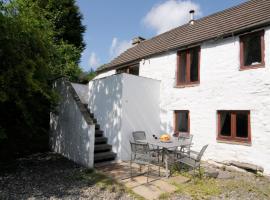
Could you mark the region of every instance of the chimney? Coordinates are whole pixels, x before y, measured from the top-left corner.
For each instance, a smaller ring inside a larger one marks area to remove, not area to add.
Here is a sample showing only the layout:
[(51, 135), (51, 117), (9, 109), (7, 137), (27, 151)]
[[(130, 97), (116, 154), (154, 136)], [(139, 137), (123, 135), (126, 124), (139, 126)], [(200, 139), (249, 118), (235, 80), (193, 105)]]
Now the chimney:
[(132, 45), (134, 46), (140, 43), (146, 39), (144, 38), (143, 38), (139, 36), (132, 39)]
[(189, 24), (193, 25), (195, 21), (194, 18), (195, 10), (191, 10), (189, 11), (190, 15), (190, 19)]

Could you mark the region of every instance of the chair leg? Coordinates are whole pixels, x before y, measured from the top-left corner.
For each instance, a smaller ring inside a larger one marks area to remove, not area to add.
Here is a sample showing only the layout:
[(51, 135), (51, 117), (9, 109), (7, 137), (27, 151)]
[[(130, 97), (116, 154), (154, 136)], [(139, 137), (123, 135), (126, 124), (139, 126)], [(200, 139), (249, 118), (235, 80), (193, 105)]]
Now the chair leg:
[(200, 163), (199, 165), (199, 174), (200, 180), (202, 178), (201, 169)]
[(132, 180), (132, 160), (130, 160), (130, 177)]
[(159, 166), (159, 178), (160, 176), (160, 164)]
[(142, 171), (142, 167), (143, 166), (139, 165), (140, 166), (139, 169), (140, 173)]
[(147, 179), (147, 184), (148, 182), (150, 169), (150, 164), (148, 164)]

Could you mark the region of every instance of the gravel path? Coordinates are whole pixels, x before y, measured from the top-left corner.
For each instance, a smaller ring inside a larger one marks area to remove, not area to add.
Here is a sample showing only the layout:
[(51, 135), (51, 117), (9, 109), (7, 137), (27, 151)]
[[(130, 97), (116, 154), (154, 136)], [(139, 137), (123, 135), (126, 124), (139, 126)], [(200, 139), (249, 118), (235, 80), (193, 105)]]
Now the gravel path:
[(20, 159), (14, 162), (6, 164), (0, 164), (0, 200), (13, 199), (52, 199), (50, 200), (59, 199), (131, 199), (133, 198), (123, 191), (114, 191), (113, 187), (110, 191), (104, 187), (99, 186), (93, 182), (89, 181), (85, 181), (77, 176), (86, 170), (86, 169), (54, 153), (46, 153), (42, 154), (36, 154), (23, 159)]

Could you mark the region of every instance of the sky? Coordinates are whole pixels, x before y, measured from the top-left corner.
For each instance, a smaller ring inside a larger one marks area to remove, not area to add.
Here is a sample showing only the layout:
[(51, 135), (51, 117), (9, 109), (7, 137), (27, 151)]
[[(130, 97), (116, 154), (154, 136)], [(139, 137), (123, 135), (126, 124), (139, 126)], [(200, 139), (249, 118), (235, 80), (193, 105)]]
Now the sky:
[(86, 31), (84, 34), (84, 40), (86, 44), (86, 47), (82, 54), (80, 65), (84, 71), (88, 71), (92, 68), (94, 70), (101, 65), (107, 63), (131, 46), (131, 42), (134, 37), (140, 36), (147, 39), (186, 23), (189, 21), (189, 10), (194, 9), (195, 11), (195, 19), (203, 17), (225, 9), (237, 5), (246, 1), (247, 0), (76, 0), (82, 14), (84, 18), (83, 23), (86, 27)]

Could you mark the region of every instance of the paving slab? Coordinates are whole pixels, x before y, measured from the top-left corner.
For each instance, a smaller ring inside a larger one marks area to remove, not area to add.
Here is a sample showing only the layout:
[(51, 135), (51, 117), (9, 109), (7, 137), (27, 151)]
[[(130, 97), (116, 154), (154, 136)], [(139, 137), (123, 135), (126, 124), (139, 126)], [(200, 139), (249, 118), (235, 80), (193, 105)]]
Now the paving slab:
[(167, 182), (172, 183), (178, 184), (182, 184), (186, 183), (190, 181), (190, 178), (185, 177), (180, 175), (172, 177), (171, 176), (168, 180), (167, 178)]
[(145, 176), (136, 176), (138, 177), (133, 177), (131, 180), (131, 178), (120, 181), (125, 184), (126, 187), (131, 188), (131, 189), (135, 187), (144, 185), (149, 184), (153, 181), (154, 181), (154, 179), (150, 177), (149, 178), (148, 180), (150, 181), (147, 183), (147, 177)]
[(165, 180), (157, 180), (152, 182), (151, 183), (151, 184), (156, 186), (157, 187), (163, 192), (171, 193), (176, 191), (177, 189), (178, 188), (173, 185), (169, 183), (164, 181)]
[(133, 191), (134, 192), (139, 195), (145, 198), (145, 199), (152, 200), (160, 198), (158, 197), (164, 192), (162, 191), (157, 187), (151, 184), (146, 184), (148, 185), (141, 185), (136, 187), (132, 189)]

